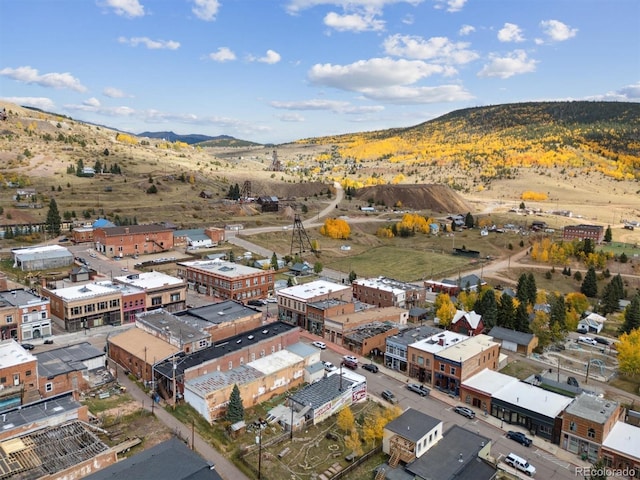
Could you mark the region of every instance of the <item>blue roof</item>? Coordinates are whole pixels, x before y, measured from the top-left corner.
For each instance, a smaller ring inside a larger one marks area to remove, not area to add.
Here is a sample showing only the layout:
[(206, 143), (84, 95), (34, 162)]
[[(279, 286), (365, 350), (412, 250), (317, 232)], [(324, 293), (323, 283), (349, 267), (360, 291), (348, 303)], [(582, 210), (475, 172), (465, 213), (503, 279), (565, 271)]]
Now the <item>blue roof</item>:
[(94, 227), (92, 228), (106, 228), (115, 226), (115, 224), (108, 220), (104, 218), (102, 218), (93, 222), (92, 226)]

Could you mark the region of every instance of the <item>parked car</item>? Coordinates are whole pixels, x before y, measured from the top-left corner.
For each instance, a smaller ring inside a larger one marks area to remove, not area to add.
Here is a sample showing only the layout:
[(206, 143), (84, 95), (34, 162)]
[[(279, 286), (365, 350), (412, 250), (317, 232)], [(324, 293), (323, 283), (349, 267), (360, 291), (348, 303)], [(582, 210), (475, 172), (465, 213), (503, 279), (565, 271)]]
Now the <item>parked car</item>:
[(337, 370), (337, 367), (330, 362), (326, 361), (323, 362), (325, 371), (330, 372)]
[(581, 325), (583, 324), (579, 325), (578, 324), (577, 331), (579, 333), (585, 334), (588, 333), (588, 327), (585, 325)]
[(520, 432), (514, 431), (508, 431), (506, 435), (506, 437), (515, 441), (527, 447), (531, 446), (532, 442), (532, 440), (524, 434)]
[(355, 356), (345, 355), (343, 358), (344, 361), (348, 362), (352, 362), (357, 364), (358, 363), (358, 359)]
[(257, 300), (253, 299), (255, 300), (249, 300), (247, 303), (248, 305), (253, 306), (262, 306), (267, 305), (265, 304), (267, 303), (262, 300)]
[(373, 373), (377, 373), (379, 371), (378, 366), (373, 363), (368, 363), (370, 364), (363, 364), (362, 368)]
[(581, 336), (577, 339), (579, 343), (583, 343), (594, 346), (597, 346), (598, 342), (593, 338), (586, 336)]
[(32, 350), (36, 347), (32, 344), (28, 343), (22, 343), (21, 346), (26, 350)]
[(579, 387), (579, 383), (575, 377), (570, 376), (570, 377), (567, 378), (567, 384), (575, 387)]
[(455, 412), (464, 416), (471, 419), (475, 418), (475, 412), (469, 408), (468, 407), (460, 406), (456, 406), (454, 409)]
[(326, 349), (326, 345), (324, 342), (318, 341), (314, 341), (313, 340), (312, 345), (320, 349)]
[(536, 473), (536, 469), (524, 459), (512, 453), (510, 453), (505, 459), (505, 463), (525, 473), (529, 476), (533, 477)]
[(430, 394), (430, 390), (422, 385), (413, 383), (409, 383), (408, 385), (407, 383), (407, 389), (418, 394), (422, 396), (426, 396)]
[(277, 303), (277, 298), (273, 297), (268, 297), (266, 300), (267, 303)]
[(342, 363), (342, 365), (349, 369), (356, 370), (358, 366), (358, 364), (359, 363), (348, 360), (343, 360)]
[(600, 337), (595, 337), (594, 340), (599, 344), (608, 346), (610, 343), (607, 339)]
[(393, 393), (389, 390), (385, 390), (381, 393), (381, 397), (388, 402), (392, 404), (397, 404), (397, 399)]

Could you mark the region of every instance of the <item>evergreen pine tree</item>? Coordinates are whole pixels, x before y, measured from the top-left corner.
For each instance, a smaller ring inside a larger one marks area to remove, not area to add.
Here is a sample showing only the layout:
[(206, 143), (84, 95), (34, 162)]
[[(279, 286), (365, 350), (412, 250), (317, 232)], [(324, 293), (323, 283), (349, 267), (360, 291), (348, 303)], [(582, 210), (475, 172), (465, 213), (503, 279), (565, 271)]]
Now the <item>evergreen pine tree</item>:
[(597, 281), (595, 268), (590, 266), (587, 272), (581, 285), (580, 292), (588, 297), (593, 298), (597, 296)]
[(516, 310), (513, 301), (512, 297), (505, 292), (501, 296), (497, 306), (497, 325), (505, 328), (514, 329), (516, 321)]
[(619, 298), (616, 292), (616, 288), (613, 281), (606, 285), (603, 291), (601, 305), (602, 305), (601, 312), (605, 315), (615, 312), (618, 308)]
[(529, 321), (529, 317), (525, 303), (520, 303), (517, 308), (516, 311), (515, 326), (515, 330), (522, 332), (529, 333), (530, 331)]
[(465, 226), (468, 228), (473, 228), (474, 226), (474, 219), (471, 213), (469, 212), (468, 212), (465, 218)]
[(516, 290), (516, 297), (521, 304), (528, 304), (528, 290), (527, 292), (528, 277), (526, 273), (522, 273), (518, 279)]
[(46, 232), (57, 237), (60, 234), (61, 228), (61, 217), (55, 199), (52, 198), (50, 201), (46, 219)]
[(238, 386), (235, 383), (233, 389), (230, 395), (228, 407), (227, 406), (226, 418), (231, 424), (244, 420), (244, 409)]
[(612, 231), (610, 226), (607, 226), (607, 229), (605, 230), (604, 239), (605, 242), (610, 243), (612, 240)]
[(640, 328), (640, 294), (636, 294), (629, 304), (625, 310), (624, 317), (624, 322), (620, 330), (624, 333), (630, 333), (632, 330)]
[(271, 267), (275, 270), (278, 270), (278, 260), (277, 256), (275, 252), (273, 252), (270, 263)]
[(550, 327), (557, 323), (560, 331), (566, 331), (566, 309), (565, 305), (564, 296), (560, 294), (551, 294), (551, 308), (549, 316), (549, 323)]
[(486, 328), (490, 329), (497, 324), (497, 306), (495, 298), (495, 293), (493, 289), (490, 288), (485, 290), (476, 301), (474, 307), (474, 311), (482, 316), (483, 322)]
[(536, 302), (537, 296), (537, 287), (536, 283), (535, 278), (532, 272), (527, 273), (527, 281), (526, 285), (527, 295), (527, 301), (529, 305), (534, 306)]

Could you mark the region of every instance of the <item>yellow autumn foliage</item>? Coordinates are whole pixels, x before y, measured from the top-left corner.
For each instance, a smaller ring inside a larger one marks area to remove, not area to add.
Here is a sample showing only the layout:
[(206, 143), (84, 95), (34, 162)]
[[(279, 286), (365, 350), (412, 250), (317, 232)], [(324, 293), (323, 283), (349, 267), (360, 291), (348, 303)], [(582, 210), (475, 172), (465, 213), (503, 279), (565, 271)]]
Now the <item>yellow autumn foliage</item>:
[(324, 225), (320, 229), (320, 234), (336, 239), (345, 239), (349, 238), (350, 234), (350, 226), (345, 220), (341, 219), (332, 219), (330, 218), (325, 220)]
[(540, 192), (526, 191), (521, 194), (521, 198), (522, 200), (531, 201), (545, 201), (548, 199), (548, 195), (544, 193)]

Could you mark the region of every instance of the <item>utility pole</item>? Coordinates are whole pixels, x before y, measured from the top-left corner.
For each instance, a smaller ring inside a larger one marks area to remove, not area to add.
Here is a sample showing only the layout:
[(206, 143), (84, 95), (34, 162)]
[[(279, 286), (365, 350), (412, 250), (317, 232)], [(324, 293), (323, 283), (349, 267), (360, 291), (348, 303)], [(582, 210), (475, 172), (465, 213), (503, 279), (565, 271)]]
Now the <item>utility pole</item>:
[(173, 408), (175, 411), (176, 403), (176, 370), (177, 366), (175, 362), (175, 356), (174, 354), (173, 361), (173, 390), (172, 388), (173, 392), (172, 398), (173, 402)]
[(261, 480), (261, 469), (262, 447), (262, 418), (259, 418), (259, 434), (256, 440), (258, 444), (258, 450), (259, 448), (258, 457), (258, 480)]
[(194, 445), (195, 439), (195, 423), (193, 419), (192, 418), (191, 425), (191, 450), (195, 451), (195, 443)]

